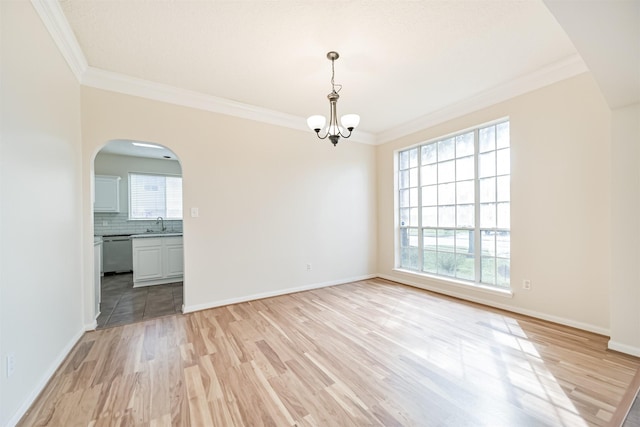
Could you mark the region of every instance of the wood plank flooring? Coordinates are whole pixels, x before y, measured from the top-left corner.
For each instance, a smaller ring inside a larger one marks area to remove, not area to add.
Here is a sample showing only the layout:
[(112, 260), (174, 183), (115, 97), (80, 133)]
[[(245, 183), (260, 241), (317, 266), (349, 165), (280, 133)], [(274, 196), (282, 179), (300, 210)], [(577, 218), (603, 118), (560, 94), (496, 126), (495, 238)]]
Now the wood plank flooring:
[(444, 426), (608, 426), (640, 366), (638, 358), (606, 350), (606, 337), (445, 297), (378, 279), (374, 279), (181, 315), (174, 315), (85, 334), (19, 425), (28, 426)]

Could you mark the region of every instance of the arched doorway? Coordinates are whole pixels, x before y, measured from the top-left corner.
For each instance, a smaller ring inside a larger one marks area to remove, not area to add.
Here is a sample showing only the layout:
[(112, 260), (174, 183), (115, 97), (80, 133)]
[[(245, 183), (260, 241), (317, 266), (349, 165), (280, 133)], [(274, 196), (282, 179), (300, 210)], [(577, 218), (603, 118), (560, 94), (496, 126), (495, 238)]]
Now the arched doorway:
[(96, 320), (98, 328), (111, 327), (182, 312), (184, 289), (183, 277), (182, 232), (182, 167), (175, 153), (166, 147), (152, 142), (125, 140), (110, 140), (94, 157), (94, 180), (93, 229), (96, 242), (100, 241), (100, 275), (96, 282)]

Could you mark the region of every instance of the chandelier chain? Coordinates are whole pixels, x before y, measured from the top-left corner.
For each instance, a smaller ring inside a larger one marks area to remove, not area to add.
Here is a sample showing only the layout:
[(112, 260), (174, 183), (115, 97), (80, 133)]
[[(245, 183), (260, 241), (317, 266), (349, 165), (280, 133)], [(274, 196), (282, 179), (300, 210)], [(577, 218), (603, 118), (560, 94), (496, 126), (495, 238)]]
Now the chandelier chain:
[[(341, 91), (342, 87), (342, 85), (340, 84), (336, 84), (334, 80), (335, 74), (334, 66), (335, 60), (333, 59), (331, 60), (332, 68), (332, 75), (331, 79), (332, 91), (336, 93), (338, 93)], [(338, 88), (337, 92), (336, 90), (336, 85)]]

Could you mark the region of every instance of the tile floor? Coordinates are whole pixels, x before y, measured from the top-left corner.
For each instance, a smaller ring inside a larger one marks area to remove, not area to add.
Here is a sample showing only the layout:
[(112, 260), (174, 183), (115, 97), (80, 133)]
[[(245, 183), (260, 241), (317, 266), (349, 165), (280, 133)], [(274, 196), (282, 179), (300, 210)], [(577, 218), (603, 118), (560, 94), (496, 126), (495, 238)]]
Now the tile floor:
[(101, 305), (101, 313), (97, 320), (98, 328), (104, 328), (131, 323), (152, 318), (181, 312), (183, 301), (183, 283), (179, 282), (168, 284), (134, 288), (132, 273), (125, 274), (107, 275), (102, 278)]
[(622, 427), (635, 427), (640, 426), (640, 394), (635, 399), (635, 400), (625, 421)]

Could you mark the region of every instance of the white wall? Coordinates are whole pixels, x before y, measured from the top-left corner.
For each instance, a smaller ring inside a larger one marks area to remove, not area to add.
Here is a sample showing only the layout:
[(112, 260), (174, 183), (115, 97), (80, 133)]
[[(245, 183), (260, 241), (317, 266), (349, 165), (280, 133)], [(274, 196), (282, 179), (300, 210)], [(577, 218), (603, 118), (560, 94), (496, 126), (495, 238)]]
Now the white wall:
[[(0, 425), (13, 425), (25, 411), (83, 331), (81, 278), (83, 269), (81, 246), (82, 222), (80, 196), (83, 190), (81, 180), (80, 109), (80, 87), (30, 3), (26, 1), (0, 1), (1, 25), (1, 133), (0, 188), (2, 205), (0, 211), (0, 354), (2, 358), (0, 377)], [(9, 379), (6, 375), (6, 358), (9, 353), (15, 355), (15, 372)]]
[(611, 183), (612, 205), (612, 228), (611, 239), (612, 259), (611, 282), (611, 328), (609, 348), (640, 356), (640, 183), (640, 103), (626, 107), (613, 110), (612, 127), (612, 178)]
[[(179, 157), (182, 167), (184, 208), (185, 304), (188, 311), (242, 299), (370, 276), (376, 273), (376, 148), (343, 140), (336, 148), (326, 141), (320, 141), (313, 134), (91, 88), (82, 87), (82, 125), (85, 166), (92, 167), (95, 154), (107, 140), (121, 138), (159, 143), (169, 148)], [(84, 189), (85, 249), (91, 247), (92, 220), (89, 188)], [(193, 218), (188, 215), (191, 207), (199, 207), (199, 217)], [(85, 185), (89, 183), (90, 174), (84, 174)], [(312, 270), (307, 272), (306, 263), (312, 263)]]
[[(609, 331), (610, 235), (610, 112), (597, 86), (588, 73), (578, 76), (512, 99), (378, 147), (378, 237), (378, 270), (383, 276), (445, 293), (603, 333)], [(512, 166), (511, 245), (511, 270), (512, 298), (482, 292), (471, 287), (452, 286), (444, 282), (395, 271), (394, 258), (395, 235), (394, 212), (394, 151), (415, 144), (506, 116), (510, 117)], [(532, 281), (532, 291), (524, 291), (521, 284), (524, 278)]]

